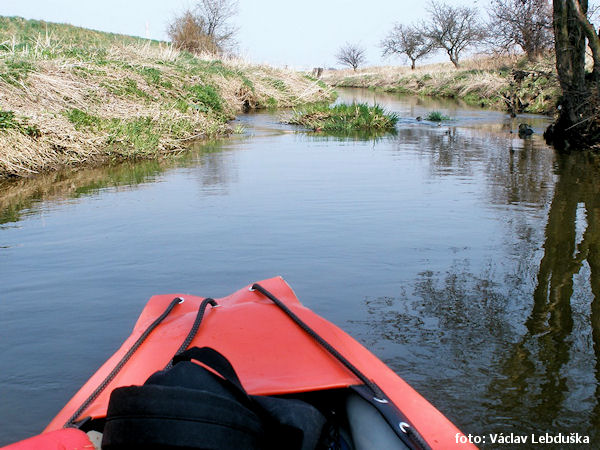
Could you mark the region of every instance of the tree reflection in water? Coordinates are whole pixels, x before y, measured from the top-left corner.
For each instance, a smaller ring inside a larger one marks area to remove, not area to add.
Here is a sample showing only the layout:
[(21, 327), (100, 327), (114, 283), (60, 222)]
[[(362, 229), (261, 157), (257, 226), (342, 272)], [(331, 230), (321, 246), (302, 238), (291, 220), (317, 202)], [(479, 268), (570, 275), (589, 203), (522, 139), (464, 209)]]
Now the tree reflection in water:
[[(501, 377), (491, 386), (493, 392), (501, 398), (501, 405), (504, 410), (529, 409), (528, 417), (537, 415), (540, 420), (537, 431), (595, 433), (600, 421), (600, 234), (600, 185), (597, 180), (600, 175), (600, 159), (596, 154), (557, 155), (557, 169), (558, 177), (545, 231), (544, 255), (540, 263), (536, 287), (533, 294), (533, 308), (525, 324), (527, 331), (512, 348), (510, 355), (501, 366)], [(576, 326), (574, 284), (576, 276), (580, 271), (588, 273), (591, 293), (589, 313), (583, 319), (583, 325)], [(577, 366), (582, 358), (578, 354), (587, 348), (589, 352), (588, 358), (595, 358), (595, 378), (587, 376), (585, 367)], [(564, 414), (565, 409), (589, 411), (587, 425)], [(585, 230), (578, 241), (578, 236), (583, 214), (585, 214)], [(588, 342), (582, 345), (580, 340), (588, 337)], [(597, 442), (598, 436), (593, 434), (590, 439)]]
[[(369, 335), (361, 334), (361, 339), (466, 432), (479, 434), (502, 433), (532, 434), (576, 432), (590, 436), (591, 442), (600, 442), (600, 408), (600, 203), (600, 156), (591, 154), (556, 155), (553, 174), (545, 150), (524, 141), (518, 149), (467, 155), (470, 147), (463, 134), (459, 139), (451, 132), (429, 136), (438, 152), (431, 155), (431, 176), (466, 175), (474, 163), (484, 168), (492, 204), (508, 207), (506, 225), (513, 227), (505, 233), (509, 255), (496, 255), (483, 267), (458, 252), (446, 272), (425, 271), (419, 274), (411, 288), (407, 285), (397, 297), (366, 298), (367, 318), (358, 325), (367, 325)], [(540, 229), (544, 205), (550, 205), (543, 237)]]

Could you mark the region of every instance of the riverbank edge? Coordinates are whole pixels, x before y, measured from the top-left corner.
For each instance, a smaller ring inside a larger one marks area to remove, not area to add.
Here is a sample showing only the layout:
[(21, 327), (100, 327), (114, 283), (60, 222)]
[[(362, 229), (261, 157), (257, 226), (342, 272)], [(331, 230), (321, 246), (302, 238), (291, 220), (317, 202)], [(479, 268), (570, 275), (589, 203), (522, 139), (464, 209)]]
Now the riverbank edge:
[(333, 90), (322, 82), (302, 73), (261, 65), (252, 64), (236, 59), (217, 59), (177, 51), (170, 46), (146, 43), (116, 44), (107, 47), (91, 48), (79, 46), (64, 46), (49, 40), (27, 48), (12, 49), (5, 45), (0, 51), (0, 179), (25, 177), (70, 166), (96, 165), (111, 161), (158, 158), (184, 151), (195, 141), (229, 135), (234, 131), (228, 123), (240, 112), (263, 108), (286, 108), (333, 100)]
[(407, 67), (374, 67), (362, 69), (355, 72), (351, 70), (328, 70), (323, 73), (322, 80), (334, 87), (364, 88), (391, 93), (421, 96), (459, 99), (472, 106), (509, 111), (516, 114), (525, 113), (551, 115), (555, 113), (561, 93), (553, 58), (548, 58), (532, 63), (521, 57), (503, 57), (501, 58), (477, 58), (464, 62), (458, 70), (448, 63), (426, 65), (413, 70)]

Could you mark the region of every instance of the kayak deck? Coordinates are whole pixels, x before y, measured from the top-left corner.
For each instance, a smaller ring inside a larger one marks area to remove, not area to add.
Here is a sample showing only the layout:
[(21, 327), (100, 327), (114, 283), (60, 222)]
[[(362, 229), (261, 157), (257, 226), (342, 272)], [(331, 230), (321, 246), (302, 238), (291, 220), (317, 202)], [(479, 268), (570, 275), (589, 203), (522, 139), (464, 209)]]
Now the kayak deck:
[[(249, 286), (223, 298), (216, 299), (218, 307), (207, 307), (202, 323), (188, 347), (211, 347), (226, 356), (234, 367), (246, 391), (254, 395), (289, 395), (343, 389), (363, 383), (260, 292), (251, 291)], [(198, 309), (204, 298), (193, 296), (177, 294), (153, 296), (146, 305), (131, 334), (121, 347), (86, 383), (65, 406), (46, 428), (46, 432), (60, 429), (106, 378), (143, 333), (164, 311), (174, 297), (182, 297), (185, 301), (176, 305), (169, 314), (150, 334), (121, 370), (81, 413), (77, 419), (88, 417), (96, 419), (105, 417), (111, 392), (118, 387), (143, 384), (150, 375), (166, 366), (180, 347), (194, 323)], [(456, 436), (462, 434), (448, 419), (369, 351), (340, 329), (303, 306), (290, 288), (280, 276), (259, 282), (263, 287), (275, 295), (296, 315), (379, 387), (415, 427), (432, 448), (445, 448), (458, 447)]]

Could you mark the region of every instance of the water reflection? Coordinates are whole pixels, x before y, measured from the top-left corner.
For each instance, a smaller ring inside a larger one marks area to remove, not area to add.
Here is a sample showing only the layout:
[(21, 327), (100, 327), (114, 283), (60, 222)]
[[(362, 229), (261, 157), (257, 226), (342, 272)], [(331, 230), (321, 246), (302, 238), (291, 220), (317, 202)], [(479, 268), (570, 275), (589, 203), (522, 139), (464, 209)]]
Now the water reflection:
[[(511, 139), (500, 133), (457, 127), (448, 127), (435, 130), (414, 127), (400, 130), (397, 140), (397, 152), (406, 152), (409, 144), (428, 161), (432, 178), (458, 177), (485, 181), (489, 204), (495, 205), (503, 215), (509, 259), (503, 261), (494, 256), (475, 264), (476, 259), (457, 247), (454, 260), (443, 271), (425, 270), (394, 296), (366, 297), (365, 302), (367, 317), (354, 323), (369, 327), (361, 338), (393, 364), (394, 368), (422, 391), (427, 390), (429, 399), (466, 430), (475, 433), (584, 433), (598, 443), (600, 419), (600, 208), (600, 156), (588, 153), (554, 156), (536, 139)], [(472, 400), (471, 408), (455, 409), (467, 392)]]
[(25, 215), (38, 213), (37, 207), (45, 203), (59, 203), (64, 200), (98, 194), (103, 188), (125, 188), (158, 181), (159, 177), (168, 169), (193, 165), (201, 188), (208, 194), (221, 191), (236, 178), (227, 153), (223, 151), (223, 140), (218, 140), (213, 142), (204, 142), (193, 147), (190, 151), (175, 157), (153, 160), (131, 161), (88, 168), (68, 169), (56, 172), (43, 173), (35, 177), (0, 182), (0, 225), (20, 221)]
[(549, 199), (549, 194), (555, 181), (552, 151), (541, 142), (541, 138), (521, 139), (506, 132), (502, 125), (492, 127), (468, 127), (446, 126), (437, 128), (425, 127), (406, 127), (399, 130), (396, 142), (397, 151), (402, 152), (412, 148), (429, 161), (430, 173), (431, 177), (459, 176), (465, 178), (473, 178), (476, 173), (483, 173), (487, 179), (485, 183), (492, 204), (500, 205), (543, 206)]
[(361, 130), (349, 131), (333, 131), (321, 132), (302, 130), (298, 134), (307, 141), (322, 142), (345, 142), (354, 140), (355, 141), (371, 141), (375, 144), (384, 140), (390, 139), (398, 134), (398, 130), (381, 131), (383, 130), (365, 131)]
[[(600, 423), (600, 234), (600, 186), (597, 181), (600, 174), (600, 160), (596, 154), (558, 155), (557, 164), (558, 177), (545, 231), (544, 253), (540, 263), (531, 312), (525, 323), (526, 333), (512, 346), (501, 366), (502, 377), (491, 384), (490, 389), (501, 401), (498, 409), (508, 412), (519, 412), (525, 417), (538, 416), (537, 431), (541, 427), (548, 431), (577, 431), (592, 435), (592, 440), (598, 442), (597, 427)], [(589, 283), (590, 296), (575, 295), (574, 286), (581, 271), (586, 275), (580, 283)], [(586, 421), (581, 421), (581, 416), (573, 418), (573, 412), (587, 408)], [(574, 314), (574, 309), (588, 311), (581, 315)]]
[(41, 174), (33, 178), (27, 178), (0, 183), (0, 224), (20, 221), (24, 212), (29, 211), (36, 205), (44, 201), (56, 201), (68, 198), (75, 198), (96, 193), (103, 188), (138, 184), (154, 180), (164, 169), (167, 163), (156, 161), (144, 161), (133, 163), (129, 162), (111, 166), (106, 166), (76, 170), (70, 170)]

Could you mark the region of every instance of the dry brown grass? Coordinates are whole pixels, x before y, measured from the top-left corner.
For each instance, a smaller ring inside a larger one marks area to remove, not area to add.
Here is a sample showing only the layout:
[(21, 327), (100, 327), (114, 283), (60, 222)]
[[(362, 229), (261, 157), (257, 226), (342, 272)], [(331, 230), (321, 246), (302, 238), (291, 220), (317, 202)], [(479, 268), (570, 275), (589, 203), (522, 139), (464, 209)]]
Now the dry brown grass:
[(418, 66), (412, 71), (409, 66), (383, 66), (367, 67), (354, 72), (350, 69), (338, 70), (327, 70), (323, 72), (323, 80), (335, 85), (336, 83), (345, 78), (354, 78), (358, 80), (367, 77), (374, 77), (382, 84), (392, 84), (408, 76), (413, 75), (419, 77), (426, 74), (455, 73), (463, 71), (497, 71), (503, 68), (515, 66), (518, 62), (519, 58), (515, 56), (501, 56), (495, 57), (479, 56), (461, 62), (460, 69), (456, 69), (451, 62), (432, 63)]
[[(168, 45), (141, 44), (115, 45), (89, 55), (72, 54), (77, 48), (64, 47), (50, 40), (40, 39), (29, 47), (0, 52), (0, 111), (13, 111), (19, 119), (39, 130), (39, 135), (27, 135), (17, 128), (0, 128), (0, 177), (26, 176), (67, 165), (75, 165), (108, 159), (153, 157), (186, 148), (191, 140), (228, 133), (227, 121), (243, 109), (270, 106), (294, 106), (305, 103), (325, 100), (331, 96), (331, 91), (295, 72), (254, 65), (238, 60), (215, 61), (208, 55), (195, 57), (178, 51)], [(220, 104), (207, 106), (191, 98), (190, 89), (193, 85), (203, 89), (214, 89)], [(18, 64), (26, 64), (29, 69), (18, 72)]]
[[(387, 91), (421, 95), (461, 98), (471, 103), (498, 108), (506, 107), (502, 95), (515, 91), (527, 101), (530, 106), (529, 112), (547, 113), (553, 110), (559, 91), (554, 68), (554, 61), (550, 58), (542, 60), (535, 64), (528, 63), (520, 56), (502, 56), (492, 57), (480, 56), (469, 60), (465, 60), (457, 70), (450, 62), (424, 65), (413, 70), (408, 67), (397, 67), (393, 66), (364, 68), (356, 72), (348, 70), (324, 71), (323, 80), (334, 86), (347, 87), (378, 88)], [(515, 82), (512, 75), (513, 69), (546, 74), (547, 80), (542, 83), (535, 80), (529, 80), (521, 85)]]

